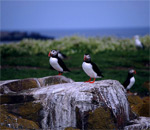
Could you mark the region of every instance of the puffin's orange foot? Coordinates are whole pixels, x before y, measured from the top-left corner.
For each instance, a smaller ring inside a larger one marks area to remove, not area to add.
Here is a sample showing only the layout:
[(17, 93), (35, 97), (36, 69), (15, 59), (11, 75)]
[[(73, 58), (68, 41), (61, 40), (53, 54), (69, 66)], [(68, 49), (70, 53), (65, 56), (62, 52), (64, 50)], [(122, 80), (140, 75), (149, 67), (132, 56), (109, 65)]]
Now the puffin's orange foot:
[(62, 73), (57, 74), (60, 75), (62, 75)]
[(90, 82), (91, 81), (91, 77), (88, 81), (84, 81), (86, 82)]
[(90, 83), (94, 83), (96, 81), (91, 81), (93, 82), (88, 82)]
[(88, 83), (94, 83), (95, 81), (95, 77), (94, 80), (91, 82)]
[(134, 93), (133, 93), (128, 90), (127, 93), (127, 94), (132, 95), (134, 95)]

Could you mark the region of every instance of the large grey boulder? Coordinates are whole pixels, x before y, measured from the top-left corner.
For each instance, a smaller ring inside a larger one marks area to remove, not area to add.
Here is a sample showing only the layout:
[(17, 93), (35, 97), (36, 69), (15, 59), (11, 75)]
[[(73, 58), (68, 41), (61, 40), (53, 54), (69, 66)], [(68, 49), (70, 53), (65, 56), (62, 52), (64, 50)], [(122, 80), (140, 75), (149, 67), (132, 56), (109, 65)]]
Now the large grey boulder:
[(38, 127), (45, 130), (49, 129), (54, 130), (62, 130), (66, 128), (76, 128), (85, 130), (88, 129), (122, 129), (131, 122), (129, 121), (135, 118), (133, 113), (131, 111), (126, 95), (126, 91), (122, 85), (118, 81), (114, 80), (105, 80), (97, 81), (94, 83), (75, 82), (72, 80), (63, 76), (49, 76), (51, 77), (34, 78), (19, 80), (1, 81), (0, 84), (1, 112), (5, 114), (6, 119), (8, 119), (10, 115), (16, 119), (16, 122), (11, 123), (9, 120), (0, 124), (0, 128), (10, 128), (17, 129), (18, 125), (25, 129), (31, 128), (30, 126), (18, 122), (18, 118), (21, 118), (33, 123), (32, 129), (36, 129)]
[[(127, 102), (126, 92), (124, 88), (118, 81), (114, 80), (103, 80), (101, 81), (97, 81), (93, 84), (81, 82), (77, 82), (62, 84), (53, 85), (40, 88), (34, 90), (27, 94), (33, 95), (37, 102), (39, 102), (43, 105), (43, 109), (42, 112), (43, 118), (41, 121), (41, 125), (43, 129), (62, 129), (68, 127), (76, 127), (82, 129), (88, 129), (89, 127), (88, 122), (90, 122), (89, 118), (88, 118), (91, 112), (93, 112), (98, 108), (103, 108), (104, 112), (105, 110), (109, 111), (109, 118), (111, 118), (111, 123), (115, 124), (110, 127), (117, 128), (123, 128), (127, 123), (130, 119), (131, 112), (130, 109), (128, 101)], [(102, 115), (98, 115), (96, 116), (100, 116)]]
[(131, 124), (127, 126), (124, 127), (124, 130), (149, 130), (150, 128), (150, 117), (137, 117), (139, 118), (130, 121)]
[(48, 85), (73, 82), (74, 81), (70, 79), (63, 76), (47, 76), (49, 77), (37, 78), (20, 79), (12, 80), (0, 81), (0, 114), (1, 112), (0, 121), (0, 129), (11, 129), (9, 128), (16, 129), (37, 129), (41, 128), (41, 120), (42, 118), (40, 112), (43, 108), (42, 104), (37, 102), (33, 96), (34, 95), (26, 94), (29, 93), (33, 89), (37, 88), (37, 89), (45, 86)]

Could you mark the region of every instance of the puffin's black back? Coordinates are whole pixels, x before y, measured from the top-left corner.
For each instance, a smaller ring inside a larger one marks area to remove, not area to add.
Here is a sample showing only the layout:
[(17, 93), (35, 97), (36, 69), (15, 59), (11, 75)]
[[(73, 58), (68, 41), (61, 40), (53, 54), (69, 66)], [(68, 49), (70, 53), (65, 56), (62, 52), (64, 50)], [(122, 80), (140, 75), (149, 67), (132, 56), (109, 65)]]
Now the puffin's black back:
[(68, 57), (64, 54), (60, 52), (59, 53), (64, 57), (62, 58), (66, 58)]
[(129, 85), (130, 81), (130, 78), (133, 77), (133, 73), (128, 73), (128, 74), (127, 78), (123, 84), (123, 85), (125, 88)]
[(145, 47), (143, 43), (141, 41), (141, 43), (143, 47), (142, 49), (145, 49)]
[(94, 62), (91, 62), (93, 70), (97, 73), (98, 77), (99, 76), (105, 77), (102, 75), (102, 73)]
[(70, 71), (66, 66), (64, 62), (58, 57), (57, 57), (59, 65), (63, 68), (63, 71), (67, 71), (70, 72)]
[(128, 84), (129, 86), (130, 80), (131, 79), (126, 79), (126, 80), (123, 84), (124, 88), (127, 88)]

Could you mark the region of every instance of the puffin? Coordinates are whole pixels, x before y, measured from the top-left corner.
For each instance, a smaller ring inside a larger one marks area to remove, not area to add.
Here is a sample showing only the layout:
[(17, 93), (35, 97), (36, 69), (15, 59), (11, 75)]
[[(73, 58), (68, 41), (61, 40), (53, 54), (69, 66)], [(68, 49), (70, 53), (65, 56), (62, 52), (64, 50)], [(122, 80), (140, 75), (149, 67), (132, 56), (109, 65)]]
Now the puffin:
[[(102, 74), (102, 73), (94, 62), (91, 61), (91, 58), (89, 54), (85, 54), (84, 56), (84, 60), (82, 64), (82, 68), (84, 71), (90, 78), (87, 82), (86, 80), (85, 82), (94, 83), (96, 78), (100, 78), (104, 77)], [(91, 78), (95, 78), (94, 79), (92, 82), (91, 79)]]
[(58, 51), (54, 50), (51, 50), (48, 55), (49, 58), (50, 56), (49, 62), (51, 66), (51, 68), (59, 72), (58, 76), (59, 75), (62, 75), (64, 71), (65, 72), (70, 72), (70, 71), (66, 66), (64, 62), (63, 63), (62, 59), (58, 57)]
[(67, 56), (58, 50), (57, 49), (58, 55), (58, 57), (63, 60), (64, 59), (68, 58), (67, 57)]
[(138, 35), (135, 35), (134, 37), (135, 45), (137, 49), (144, 49), (144, 45), (143, 44), (140, 40)]
[(126, 92), (129, 93), (131, 92), (129, 91), (132, 86), (134, 85), (135, 81), (134, 74), (136, 74), (136, 71), (132, 69), (130, 70), (129, 70), (127, 78), (123, 84), (124, 88), (128, 91)]

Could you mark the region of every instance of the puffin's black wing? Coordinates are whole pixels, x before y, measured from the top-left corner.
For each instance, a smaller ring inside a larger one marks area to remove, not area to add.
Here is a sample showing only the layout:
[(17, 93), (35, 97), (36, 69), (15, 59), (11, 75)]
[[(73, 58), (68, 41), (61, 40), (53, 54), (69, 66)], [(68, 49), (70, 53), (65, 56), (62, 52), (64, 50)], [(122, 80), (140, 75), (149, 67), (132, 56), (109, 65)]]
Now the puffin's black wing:
[(63, 57), (66, 58), (68, 57), (64, 54), (60, 52)]
[(127, 87), (129, 84), (129, 79), (127, 78), (125, 82), (123, 84), (124, 88), (128, 88)]
[(144, 45), (141, 41), (141, 43), (143, 47), (144, 50), (145, 46)]
[(97, 74), (99, 76), (105, 77), (102, 75), (102, 73), (99, 69), (95, 63), (91, 62), (93, 69)]
[(58, 57), (58, 61), (59, 65), (63, 68), (63, 71), (67, 71), (70, 72), (70, 71), (66, 66), (64, 62)]

